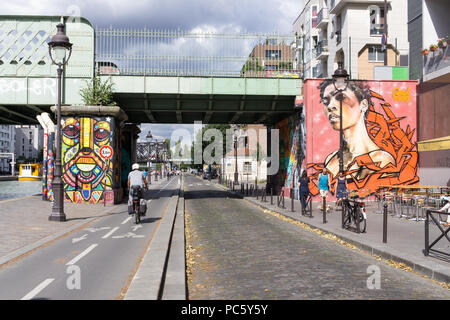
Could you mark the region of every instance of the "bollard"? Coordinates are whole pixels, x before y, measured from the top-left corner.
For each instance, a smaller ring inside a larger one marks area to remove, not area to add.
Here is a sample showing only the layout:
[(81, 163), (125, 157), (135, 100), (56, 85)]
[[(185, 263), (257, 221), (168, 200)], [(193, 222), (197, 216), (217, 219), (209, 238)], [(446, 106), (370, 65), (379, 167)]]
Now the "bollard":
[(271, 193), (270, 197), (271, 201), (270, 199), (271, 202), (271, 205), (273, 205), (273, 186), (271, 186)]
[(255, 186), (256, 199), (257, 201), (259, 197), (258, 192), (259, 191), (257, 186)]
[(384, 204), (383, 209), (383, 243), (387, 243), (387, 213), (388, 205), (386, 204)]
[(295, 212), (294, 205), (294, 193), (292, 189), (291, 191), (291, 212)]
[(246, 187), (246, 196), (249, 196), (249, 186), (247, 182)]
[(430, 210), (427, 210), (426, 213), (426, 218), (424, 226), (425, 226), (425, 248), (423, 252), (425, 256), (428, 256), (429, 254), (429, 220)]
[(326, 218), (326, 199), (327, 198), (323, 197), (322, 205), (323, 217), (323, 223), (327, 223)]
[(345, 217), (347, 209), (347, 206), (342, 203), (341, 221), (341, 226), (343, 230), (345, 227)]

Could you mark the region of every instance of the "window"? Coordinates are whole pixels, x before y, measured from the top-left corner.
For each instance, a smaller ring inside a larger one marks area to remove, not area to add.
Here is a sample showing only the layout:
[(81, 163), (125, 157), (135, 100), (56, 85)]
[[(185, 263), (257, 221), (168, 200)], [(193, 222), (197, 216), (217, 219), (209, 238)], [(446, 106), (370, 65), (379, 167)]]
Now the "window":
[(317, 6), (312, 6), (312, 18), (311, 23), (312, 21), (312, 27), (315, 28), (317, 27)]
[(382, 35), (384, 31), (384, 8), (376, 7), (378, 6), (371, 6), (369, 7), (370, 15), (370, 35)]
[(265, 70), (276, 70), (277, 69), (277, 65), (266, 65), (265, 68)]
[(252, 170), (252, 163), (250, 162), (244, 162), (244, 169), (243, 167), (244, 174), (248, 175), (251, 174)]
[(384, 60), (384, 52), (381, 47), (382, 46), (371, 46), (368, 48), (369, 52), (369, 62), (383, 62)]
[(266, 50), (265, 53), (265, 58), (268, 59), (280, 59), (281, 57), (281, 50)]

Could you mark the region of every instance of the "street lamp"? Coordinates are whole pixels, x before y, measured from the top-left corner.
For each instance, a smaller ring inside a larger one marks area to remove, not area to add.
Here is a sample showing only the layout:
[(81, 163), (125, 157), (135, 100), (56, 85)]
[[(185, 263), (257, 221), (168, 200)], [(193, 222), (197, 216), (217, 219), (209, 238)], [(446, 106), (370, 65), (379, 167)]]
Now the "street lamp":
[(349, 76), (347, 72), (343, 67), (343, 62), (339, 61), (338, 64), (338, 69), (334, 72), (333, 76), (333, 84), (335, 89), (338, 93), (335, 95), (340, 104), (340, 111), (339, 119), (340, 123), (339, 128), (340, 137), (339, 158), (339, 172), (342, 173), (344, 172), (343, 157), (344, 142), (343, 135), (343, 128), (342, 109), (342, 105), (344, 98), (343, 93), (347, 89)]
[(149, 142), (153, 137), (150, 130), (149, 130), (146, 137), (148, 149), (148, 156), (149, 158), (147, 163), (148, 165), (148, 181), (150, 185), (151, 183), (151, 169), (150, 152), (150, 144)]
[(234, 184), (238, 185), (238, 170), (237, 155), (237, 151), (238, 135), (239, 131), (236, 127), (234, 130), (234, 141), (235, 159), (235, 167), (234, 180)]
[[(57, 33), (53, 36), (48, 44), (49, 46), (49, 55), (53, 64), (57, 65), (58, 85), (58, 96), (56, 113), (57, 123), (56, 148), (55, 171), (53, 182), (54, 198), (51, 215), (49, 217), (49, 221), (66, 221), (66, 217), (64, 211), (64, 188), (62, 179), (61, 160), (61, 83), (63, 68), (67, 63), (70, 58), (72, 51), (72, 43), (69, 42), (69, 39), (66, 35), (64, 29), (64, 24), (61, 23), (57, 25)], [(67, 51), (69, 56), (66, 58)]]

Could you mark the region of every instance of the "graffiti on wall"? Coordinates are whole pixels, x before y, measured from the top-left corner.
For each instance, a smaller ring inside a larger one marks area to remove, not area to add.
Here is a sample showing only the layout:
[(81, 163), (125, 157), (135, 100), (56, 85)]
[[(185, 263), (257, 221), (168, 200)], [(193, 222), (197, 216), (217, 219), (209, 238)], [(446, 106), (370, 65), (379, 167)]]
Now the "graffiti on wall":
[[(373, 193), (382, 185), (418, 184), (418, 155), (415, 139), (415, 131), (410, 124), (415, 125), (415, 115), (416, 109), (415, 100), (411, 101), (411, 88), (394, 89), (388, 87), (399, 84), (377, 83), (380, 91), (391, 94), (391, 103), (380, 94), (375, 91), (368, 82), (356, 81), (351, 81), (346, 88), (336, 88), (331, 80), (326, 80), (314, 85), (312, 97), (319, 101), (313, 101), (312, 118), (314, 137), (310, 137), (309, 141), (313, 143), (312, 151), (313, 155), (309, 157), (307, 167), (312, 178), (310, 184), (310, 189), (314, 196), (318, 194), (318, 177), (321, 170), (325, 167), (331, 174), (332, 182), (331, 190), (335, 189), (339, 167), (340, 102), (342, 99), (342, 125), (344, 141), (343, 154), (344, 173), (347, 179), (349, 189), (358, 191), (362, 193)], [(342, 94), (336, 89), (345, 89)]]
[(97, 203), (105, 197), (108, 203), (113, 199), (112, 182), (112, 172), (113, 165), (112, 161), (102, 159), (100, 155), (99, 151), (102, 146), (108, 146), (113, 147), (114, 120), (109, 117), (66, 117), (62, 129), (62, 159), (64, 184), (65, 194), (67, 199), (74, 203)]

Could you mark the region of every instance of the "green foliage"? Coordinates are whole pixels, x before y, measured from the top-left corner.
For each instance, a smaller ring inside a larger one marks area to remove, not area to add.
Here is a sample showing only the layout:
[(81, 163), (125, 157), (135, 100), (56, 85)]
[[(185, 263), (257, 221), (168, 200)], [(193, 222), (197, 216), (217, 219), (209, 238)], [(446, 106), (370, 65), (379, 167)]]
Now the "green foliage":
[(291, 70), (293, 69), (292, 62), (279, 62), (278, 67), (279, 70)]
[[(202, 138), (206, 130), (211, 129), (216, 129), (220, 131), (222, 135), (223, 139), (223, 155), (224, 157), (226, 153), (232, 149), (232, 141), (228, 141), (228, 146), (227, 144), (226, 133), (227, 129), (229, 129), (232, 127), (228, 124), (209, 124), (205, 126), (204, 126), (200, 132), (198, 132), (196, 138), (195, 136), (195, 141), (197, 141), (202, 146), (202, 150), (201, 151), (203, 156), (203, 152), (208, 145), (214, 142), (214, 136), (211, 141), (203, 141), (203, 139)], [(191, 152), (191, 158), (194, 159), (194, 142), (192, 143)], [(195, 165), (192, 167), (195, 167), (200, 169), (203, 167), (200, 165)], [(216, 151), (214, 149), (212, 156), (214, 157), (215, 156), (214, 152)], [(203, 162), (204, 164), (204, 160), (203, 158)]]
[(114, 106), (117, 104), (113, 99), (113, 83), (111, 82), (111, 78), (103, 82), (101, 80), (99, 76), (95, 75), (91, 81), (86, 81), (87, 87), (80, 90), (80, 94), (85, 105), (98, 106)]
[(241, 70), (241, 73), (245, 74), (245, 72), (250, 71), (264, 71), (265, 69), (264, 67), (260, 65), (259, 60), (258, 58), (251, 58), (253, 59), (248, 59), (244, 65)]

